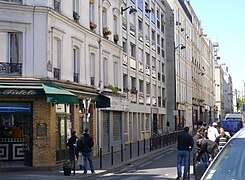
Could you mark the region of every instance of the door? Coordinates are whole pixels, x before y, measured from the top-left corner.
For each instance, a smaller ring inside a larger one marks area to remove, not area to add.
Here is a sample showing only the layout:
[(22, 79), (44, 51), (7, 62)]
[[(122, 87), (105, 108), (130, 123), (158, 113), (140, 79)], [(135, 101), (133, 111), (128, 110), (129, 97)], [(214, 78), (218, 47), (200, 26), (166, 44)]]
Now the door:
[(33, 126), (32, 117), (28, 115), (25, 115), (22, 117), (23, 121), (23, 130), (24, 146), (24, 164), (28, 166), (32, 166), (32, 160), (33, 138)]
[(157, 121), (157, 114), (153, 114), (153, 135), (157, 135), (158, 134)]

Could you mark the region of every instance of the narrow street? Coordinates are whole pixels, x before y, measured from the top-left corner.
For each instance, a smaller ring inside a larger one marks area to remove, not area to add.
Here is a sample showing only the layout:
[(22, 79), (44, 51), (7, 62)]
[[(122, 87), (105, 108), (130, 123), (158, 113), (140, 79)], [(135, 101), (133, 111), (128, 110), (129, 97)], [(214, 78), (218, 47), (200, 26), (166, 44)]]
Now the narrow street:
[[(90, 178), (93, 179), (98, 179), (111, 180), (115, 179), (130, 180), (136, 180), (140, 179), (140, 180), (161, 179), (174, 179), (177, 177), (176, 166), (176, 158), (177, 150), (174, 148), (172, 148), (167, 151), (157, 154), (137, 162), (130, 165), (117, 172), (104, 174), (105, 175)], [(193, 175), (192, 174), (190, 179), (195, 179)], [(191, 165), (191, 175), (192, 173), (192, 167)]]

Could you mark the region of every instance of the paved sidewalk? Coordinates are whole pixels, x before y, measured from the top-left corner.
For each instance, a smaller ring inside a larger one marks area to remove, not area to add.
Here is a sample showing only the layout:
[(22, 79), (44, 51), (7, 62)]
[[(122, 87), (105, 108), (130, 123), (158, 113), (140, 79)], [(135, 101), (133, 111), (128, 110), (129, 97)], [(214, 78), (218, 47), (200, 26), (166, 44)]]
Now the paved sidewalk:
[[(145, 152), (144, 154), (143, 142), (139, 144), (139, 157), (138, 154), (138, 143), (132, 144), (132, 158), (130, 158), (130, 146), (128, 145), (127, 144), (124, 148), (123, 159), (123, 163), (121, 160), (121, 151), (118, 151), (113, 154), (113, 166), (111, 163), (111, 154), (104, 155), (102, 161), (103, 161), (102, 165), (102, 169), (100, 169), (100, 161), (99, 157), (95, 158), (94, 159), (94, 163), (96, 175), (95, 176), (113, 172), (128, 166), (133, 162), (150, 156), (151, 154), (155, 154), (160, 153), (163, 151), (167, 151), (169, 149), (173, 147), (176, 147), (176, 144), (169, 145), (162, 148), (151, 151), (150, 150), (150, 146), (149, 141), (146, 141)], [(42, 171), (30, 171), (30, 168), (29, 170), (18, 172), (0, 172), (1, 177), (4, 177), (4, 179), (9, 180), (36, 180), (34, 179), (56, 180), (61, 179), (59, 180), (68, 179), (78, 179), (85, 178), (93, 176), (89, 169), (87, 175), (82, 175), (83, 171), (81, 170), (76, 170), (75, 173), (75, 177), (73, 174), (73, 170), (71, 175), (69, 176), (64, 176), (62, 170)]]

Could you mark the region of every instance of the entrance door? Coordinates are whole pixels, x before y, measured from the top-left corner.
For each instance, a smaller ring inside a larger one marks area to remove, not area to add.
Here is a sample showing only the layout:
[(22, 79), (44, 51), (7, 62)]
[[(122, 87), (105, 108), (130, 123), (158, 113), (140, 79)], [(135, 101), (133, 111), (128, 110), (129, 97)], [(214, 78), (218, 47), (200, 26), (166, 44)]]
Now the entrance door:
[(33, 124), (31, 116), (23, 116), (23, 130), (24, 146), (24, 164), (28, 166), (32, 166), (32, 154), (33, 150), (32, 152), (33, 144), (33, 129), (32, 131)]
[(156, 135), (158, 134), (157, 121), (157, 114), (153, 114), (153, 134)]

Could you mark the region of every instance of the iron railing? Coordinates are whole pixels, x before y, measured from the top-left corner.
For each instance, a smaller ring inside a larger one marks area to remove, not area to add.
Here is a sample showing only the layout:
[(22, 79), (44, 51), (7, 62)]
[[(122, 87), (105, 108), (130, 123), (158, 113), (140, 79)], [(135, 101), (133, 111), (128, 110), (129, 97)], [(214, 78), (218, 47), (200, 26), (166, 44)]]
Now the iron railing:
[(22, 73), (22, 63), (12, 63), (0, 62), (0, 74), (12, 74), (21, 75)]

